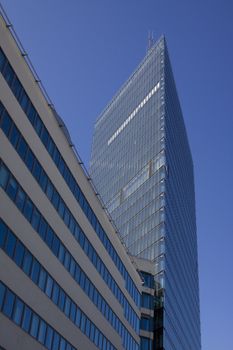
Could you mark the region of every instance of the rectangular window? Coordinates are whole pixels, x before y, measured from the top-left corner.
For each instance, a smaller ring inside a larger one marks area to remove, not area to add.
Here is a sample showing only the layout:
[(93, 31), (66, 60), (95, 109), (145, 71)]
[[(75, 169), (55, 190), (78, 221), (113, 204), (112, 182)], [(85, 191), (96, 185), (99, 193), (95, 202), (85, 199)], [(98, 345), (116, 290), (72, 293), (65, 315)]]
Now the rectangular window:
[(15, 237), (9, 229), (8, 232), (6, 239), (5, 248), (5, 252), (12, 258), (13, 256), (16, 243), (16, 239)]
[(22, 324), (22, 328), (27, 332), (29, 332), (30, 325), (32, 313), (30, 309), (26, 306), (25, 305), (23, 316)]
[(11, 131), (10, 137), (10, 141), (12, 145), (16, 148), (17, 146), (18, 141), (20, 137), (20, 134), (18, 129), (14, 124), (13, 127)]
[(21, 323), (22, 318), (23, 314), (24, 306), (22, 302), (17, 298), (16, 297), (16, 302), (15, 302), (13, 318), (14, 322), (18, 325), (22, 324)]
[(38, 284), (41, 290), (44, 291), (45, 289), (46, 282), (47, 276), (47, 272), (42, 268), (41, 267), (40, 272)]
[(32, 256), (28, 250), (26, 250), (24, 257), (23, 264), (22, 269), (23, 267), (23, 270), (28, 276), (30, 273), (32, 261)]
[(44, 344), (45, 340), (46, 331), (47, 327), (45, 322), (42, 320), (41, 319), (38, 333), (38, 341), (43, 344)]
[(14, 305), (15, 297), (13, 293), (11, 291), (7, 290), (6, 293), (4, 301), (3, 310), (2, 310), (5, 315), (10, 318), (12, 317), (13, 307)]
[(6, 289), (4, 285), (0, 282), (0, 311), (1, 311), (3, 303), (5, 292)]
[(0, 247), (4, 247), (6, 237), (7, 233), (7, 227), (3, 221), (1, 219), (0, 221)]
[(19, 190), (18, 190), (16, 198), (15, 203), (19, 210), (22, 211), (24, 206), (25, 200), (25, 195), (23, 191), (19, 188)]
[(18, 186), (15, 180), (11, 177), (8, 182), (7, 186), (6, 191), (8, 195), (14, 202), (15, 198), (18, 188)]
[(5, 189), (7, 182), (8, 181), (9, 173), (8, 171), (3, 164), (1, 164), (0, 171), (0, 186)]
[(14, 258), (15, 263), (20, 267), (21, 267), (24, 255), (25, 249), (21, 242), (19, 241), (17, 241), (15, 249)]
[(24, 207), (23, 212), (25, 216), (28, 220), (30, 222), (32, 214), (33, 209), (33, 205), (30, 199), (28, 197), (25, 202), (25, 203)]

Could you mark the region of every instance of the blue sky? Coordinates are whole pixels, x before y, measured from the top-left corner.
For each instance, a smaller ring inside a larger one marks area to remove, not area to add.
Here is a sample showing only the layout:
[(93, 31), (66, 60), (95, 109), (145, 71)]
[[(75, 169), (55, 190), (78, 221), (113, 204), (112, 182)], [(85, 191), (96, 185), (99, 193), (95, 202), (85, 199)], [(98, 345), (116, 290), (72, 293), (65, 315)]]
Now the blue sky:
[(136, 67), (146, 53), (148, 31), (153, 29), (155, 38), (165, 34), (193, 155), (195, 170), (199, 256), (202, 336), (202, 350), (233, 349), (232, 329), (233, 325), (233, 204), (233, 87), (233, 0), (227, 0), (55, 0), (1, 0), (3, 5), (59, 113), (64, 119), (84, 163), (88, 166), (94, 122), (103, 108)]

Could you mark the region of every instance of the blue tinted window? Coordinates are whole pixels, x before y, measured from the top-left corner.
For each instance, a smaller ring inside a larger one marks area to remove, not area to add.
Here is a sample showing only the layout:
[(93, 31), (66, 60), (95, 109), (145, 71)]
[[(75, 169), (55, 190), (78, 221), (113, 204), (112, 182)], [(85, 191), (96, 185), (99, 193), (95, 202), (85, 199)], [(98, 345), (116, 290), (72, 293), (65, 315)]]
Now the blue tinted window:
[(20, 241), (17, 241), (15, 249), (14, 257), (14, 261), (15, 261), (17, 265), (21, 267), (23, 259), (25, 249), (24, 248), (24, 247)]
[(15, 75), (13, 70), (10, 64), (8, 62), (5, 68), (3, 73), (4, 77), (9, 85), (11, 86), (12, 83)]
[(34, 121), (37, 113), (33, 105), (30, 105), (30, 106), (27, 112), (27, 115), (31, 123), (34, 124)]
[(48, 326), (47, 329), (46, 338), (45, 345), (47, 349), (51, 349), (53, 337), (53, 333), (54, 333), (51, 327)]
[(44, 127), (42, 131), (41, 138), (42, 141), (45, 147), (47, 148), (49, 135), (48, 132), (45, 127)]
[(60, 337), (58, 333), (54, 332), (53, 343), (52, 350), (59, 350)]
[(99, 337), (99, 331), (96, 327), (95, 331), (95, 335), (94, 342), (97, 347), (98, 347)]
[(1, 48), (0, 51), (0, 71), (2, 72), (6, 62), (6, 58)]
[(59, 297), (59, 291), (60, 289), (56, 282), (54, 282), (52, 297), (53, 302), (57, 305)]
[(64, 311), (67, 316), (68, 317), (69, 317), (70, 311), (71, 301), (69, 297), (66, 297), (65, 304), (65, 306)]
[(32, 213), (31, 223), (34, 229), (37, 231), (41, 216), (38, 210), (34, 207), (33, 214)]
[(35, 159), (33, 170), (33, 172), (32, 170), (33, 175), (38, 182), (39, 180), (42, 168), (41, 167), (41, 166), (37, 160)]
[(21, 324), (21, 322), (23, 314), (24, 304), (17, 298), (16, 297), (16, 302), (15, 302), (13, 318), (14, 322), (19, 325)]
[(76, 312), (77, 307), (76, 306), (72, 301), (71, 305), (70, 314), (70, 319), (73, 321), (71, 322), (75, 322)]
[(65, 295), (63, 291), (64, 290), (60, 290), (58, 305), (59, 307), (62, 311), (64, 310), (65, 300)]
[(3, 304), (3, 303), (5, 292), (6, 289), (4, 285), (0, 282), (0, 312)]
[(53, 186), (50, 180), (48, 180), (47, 184), (46, 193), (47, 197), (51, 200), (53, 193)]
[(25, 203), (24, 207), (23, 212), (25, 216), (28, 220), (29, 222), (31, 219), (33, 207), (33, 205), (29, 198), (27, 198), (25, 202)]
[(25, 305), (24, 311), (22, 324), (22, 328), (27, 332), (29, 332), (31, 318), (32, 314), (30, 309), (26, 306)]
[(14, 124), (13, 127), (11, 131), (10, 137), (10, 141), (13, 146), (16, 147), (20, 136), (20, 134), (18, 129)]
[(61, 244), (60, 244), (58, 256), (58, 258), (61, 262), (63, 264), (65, 252), (64, 246)]
[(51, 228), (49, 227), (48, 226), (47, 233), (45, 239), (46, 242), (51, 249), (52, 246), (53, 238), (54, 234)]
[(15, 297), (13, 293), (11, 291), (7, 290), (4, 301), (3, 310), (2, 310), (5, 315), (10, 318), (11, 318), (13, 310), (14, 303)]
[(150, 331), (151, 327), (150, 328), (151, 321), (150, 323), (150, 318), (146, 317), (141, 317), (140, 328), (147, 331)]
[(52, 203), (57, 210), (57, 208), (59, 203), (59, 199), (60, 197), (57, 191), (54, 189), (53, 195), (52, 198)]
[(47, 230), (47, 226), (48, 226), (44, 218), (41, 217), (39, 226), (39, 230), (38, 232), (42, 239), (44, 240), (46, 235)]
[(21, 137), (18, 143), (17, 148), (18, 153), (22, 159), (24, 159), (26, 154), (26, 152), (28, 148), (28, 146), (26, 142), (22, 136)]
[(52, 243), (52, 247), (51, 247), (54, 254), (57, 256), (58, 254), (60, 242), (58, 238), (54, 235), (53, 241)]
[(33, 259), (32, 267), (30, 277), (31, 275), (31, 280), (32, 278), (33, 282), (37, 284), (37, 283), (39, 276), (40, 269), (40, 265), (37, 260)]
[(73, 258), (71, 256), (70, 266), (69, 270), (71, 275), (73, 276), (71, 277), (74, 277), (75, 271), (75, 262)]
[(32, 171), (35, 159), (35, 157), (33, 153), (29, 148), (28, 150), (25, 161), (27, 166), (28, 167), (30, 171)]
[(16, 205), (19, 209), (19, 210), (23, 211), (22, 210), (24, 206), (25, 200), (25, 195), (24, 193), (20, 188), (17, 193), (16, 199), (15, 201)]
[(11, 177), (9, 181), (8, 182), (6, 191), (10, 198), (14, 201), (15, 197), (17, 192), (18, 186), (15, 180)]
[(145, 293), (142, 293), (141, 302), (141, 306), (145, 308), (152, 309), (153, 307), (153, 296), (149, 294)]
[(0, 222), (0, 247), (3, 247), (4, 245), (5, 240), (7, 231), (7, 228), (5, 224), (1, 219)]
[(62, 339), (61, 337), (59, 350), (66, 350), (66, 342), (63, 337)]
[(95, 328), (93, 324), (91, 322), (90, 331), (90, 336), (89, 336), (92, 342), (94, 341), (95, 332)]
[(12, 121), (7, 112), (5, 110), (2, 122), (1, 127), (3, 131), (6, 135), (7, 137), (9, 134), (9, 133), (12, 123)]
[(38, 135), (40, 136), (40, 135), (42, 128), (42, 123), (38, 115), (35, 116), (34, 125), (35, 129)]
[(70, 254), (67, 250), (65, 253), (64, 266), (67, 270), (69, 270), (70, 262)]
[(91, 324), (89, 319), (87, 317), (86, 322), (86, 326), (85, 333), (89, 339), (90, 333), (90, 324)]
[(139, 349), (144, 350), (152, 350), (152, 343), (150, 339), (145, 337), (141, 337), (141, 348)]
[(45, 292), (50, 299), (51, 297), (53, 285), (53, 281), (51, 277), (49, 276), (48, 275), (47, 280), (45, 291)]
[(26, 93), (24, 92), (26, 91), (23, 91), (20, 99), (20, 104), (23, 110), (26, 112), (29, 104), (29, 99)]
[(85, 333), (85, 330), (86, 318), (85, 314), (82, 313), (81, 322), (80, 328), (83, 333)]
[(11, 88), (16, 98), (19, 99), (23, 90), (22, 84), (20, 82), (16, 76), (14, 80)]
[(16, 242), (16, 238), (15, 237), (9, 229), (8, 232), (5, 244), (5, 250), (7, 254), (11, 257), (13, 256), (14, 251)]
[(60, 217), (63, 218), (65, 209), (65, 207), (64, 203), (62, 199), (60, 199), (58, 210)]
[(46, 323), (42, 320), (41, 319), (38, 333), (38, 341), (42, 343), (43, 345), (45, 341), (45, 339), (46, 331), (47, 327)]
[(81, 318), (81, 313), (80, 309), (77, 309), (75, 323), (76, 324), (78, 328), (80, 328)]
[(47, 272), (42, 268), (41, 267), (40, 272), (38, 284), (40, 288), (44, 291), (46, 283), (47, 276)]
[(32, 261), (32, 256), (29, 252), (29, 251), (26, 250), (25, 253), (23, 262), (23, 266), (22, 267), (24, 272), (28, 275), (30, 274), (31, 267)]
[(43, 191), (45, 191), (45, 190), (47, 186), (48, 178), (43, 169), (42, 168), (41, 175), (39, 181), (39, 183)]
[(32, 337), (37, 338), (38, 331), (39, 325), (39, 317), (35, 314), (33, 314), (32, 317), (30, 332), (31, 336), (34, 336)]

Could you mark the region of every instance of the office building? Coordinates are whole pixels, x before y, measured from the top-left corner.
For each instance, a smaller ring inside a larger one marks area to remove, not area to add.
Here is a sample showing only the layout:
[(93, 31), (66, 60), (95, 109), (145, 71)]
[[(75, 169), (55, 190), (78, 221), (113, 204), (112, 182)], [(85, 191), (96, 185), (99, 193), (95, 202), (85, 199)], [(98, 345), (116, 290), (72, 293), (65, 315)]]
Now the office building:
[(200, 350), (200, 326), (197, 246), (193, 168), (192, 158), (188, 141), (165, 40), (163, 35), (149, 50), (139, 66), (113, 98), (96, 121), (94, 132), (91, 161), (91, 176), (107, 207), (130, 253), (141, 259), (147, 259), (153, 262), (156, 297), (160, 298), (160, 302), (155, 304), (158, 309), (154, 318), (154, 340), (153, 349), (178, 350)]
[(39, 79), (33, 69), (5, 14), (0, 15), (0, 348), (7, 350), (37, 350), (41, 349), (62, 350), (91, 350), (97, 349), (116, 350), (120, 349), (139, 350), (140, 305), (141, 280), (131, 259), (125, 250), (101, 202), (80, 162), (65, 126), (46, 96)]

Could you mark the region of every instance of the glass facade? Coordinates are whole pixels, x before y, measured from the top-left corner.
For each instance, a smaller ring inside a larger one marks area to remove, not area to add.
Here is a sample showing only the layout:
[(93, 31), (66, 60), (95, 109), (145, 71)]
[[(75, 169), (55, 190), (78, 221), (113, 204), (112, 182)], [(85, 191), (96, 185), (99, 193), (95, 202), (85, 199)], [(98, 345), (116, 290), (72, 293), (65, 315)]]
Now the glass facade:
[[(130, 253), (140, 258), (148, 259), (154, 263), (154, 277), (157, 295), (160, 299), (158, 303), (158, 311), (155, 317), (155, 339), (153, 348), (171, 350), (200, 350), (200, 327), (196, 229), (195, 218), (195, 201), (192, 159), (186, 133), (164, 37), (161, 37), (155, 45), (150, 49), (140, 65), (101, 114), (95, 125), (90, 169), (92, 178), (108, 209)], [(142, 303), (147, 303), (146, 295), (142, 295)], [(142, 347), (145, 348), (146, 339)]]

